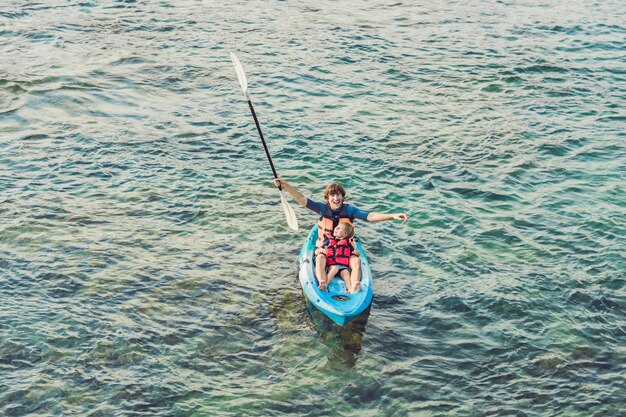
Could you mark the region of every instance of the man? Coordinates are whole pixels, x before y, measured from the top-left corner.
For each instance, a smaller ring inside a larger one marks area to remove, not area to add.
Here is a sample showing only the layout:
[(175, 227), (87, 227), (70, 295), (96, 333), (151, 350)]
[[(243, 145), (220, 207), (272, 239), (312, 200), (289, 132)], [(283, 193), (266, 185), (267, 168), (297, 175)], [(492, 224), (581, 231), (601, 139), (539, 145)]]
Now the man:
[[(326, 187), (324, 194), (325, 203), (314, 201), (306, 197), (299, 191), (283, 179), (277, 178), (273, 181), (276, 187), (281, 187), (289, 193), (297, 202), (315, 212), (321, 216), (318, 225), (318, 239), (317, 246), (322, 247), (324, 240), (324, 235), (333, 232), (338, 223), (345, 222), (352, 224), (357, 219), (373, 222), (392, 220), (407, 221), (407, 215), (403, 213), (396, 213), (388, 214), (363, 211), (352, 205), (343, 203), (347, 192), (340, 183), (335, 182)], [(355, 255), (350, 257), (349, 267), (351, 284), (349, 290), (358, 292), (360, 288), (361, 262), (359, 257)], [(327, 291), (327, 283), (326, 259), (323, 254), (317, 254), (315, 261), (316, 273), (321, 291)]]

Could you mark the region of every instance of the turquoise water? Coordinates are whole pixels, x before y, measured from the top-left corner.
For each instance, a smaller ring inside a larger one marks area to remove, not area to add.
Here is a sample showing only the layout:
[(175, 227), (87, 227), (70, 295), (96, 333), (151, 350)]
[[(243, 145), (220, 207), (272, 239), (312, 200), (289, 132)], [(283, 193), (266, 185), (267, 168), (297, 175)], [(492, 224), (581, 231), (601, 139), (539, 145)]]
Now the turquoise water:
[[(8, 0), (0, 8), (0, 416), (556, 416), (623, 416), (626, 412), (626, 229), (626, 122), (626, 10), (621, 2), (475, 2), (331, 2), (71, 1), (22, 2)], [(358, 224), (358, 232), (372, 262), (375, 296), (370, 314), (342, 331), (306, 309), (296, 278), (296, 255), (315, 216), (292, 201), (302, 229), (288, 230), (268, 166), (227, 52), (235, 49), (246, 70), (252, 96), (278, 172), (311, 197), (320, 198), (324, 186), (334, 178), (346, 184), (349, 201), (368, 211), (406, 211), (410, 222)]]

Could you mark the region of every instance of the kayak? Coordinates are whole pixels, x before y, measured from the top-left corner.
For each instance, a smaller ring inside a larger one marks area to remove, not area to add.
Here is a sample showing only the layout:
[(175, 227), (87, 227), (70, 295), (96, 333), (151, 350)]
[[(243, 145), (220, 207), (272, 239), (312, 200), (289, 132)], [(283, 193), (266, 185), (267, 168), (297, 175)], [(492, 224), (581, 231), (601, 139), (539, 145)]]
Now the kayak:
[(298, 259), (299, 263), (299, 280), (304, 293), (309, 302), (337, 324), (343, 326), (363, 313), (371, 304), (373, 297), (373, 291), (370, 264), (360, 242), (355, 242), (356, 249), (360, 252), (362, 274), (361, 278), (362, 290), (354, 294), (347, 294), (345, 282), (337, 275), (328, 286), (328, 292), (321, 291), (318, 287), (318, 282), (315, 276), (314, 255), (318, 233), (318, 227), (314, 224), (302, 248)]

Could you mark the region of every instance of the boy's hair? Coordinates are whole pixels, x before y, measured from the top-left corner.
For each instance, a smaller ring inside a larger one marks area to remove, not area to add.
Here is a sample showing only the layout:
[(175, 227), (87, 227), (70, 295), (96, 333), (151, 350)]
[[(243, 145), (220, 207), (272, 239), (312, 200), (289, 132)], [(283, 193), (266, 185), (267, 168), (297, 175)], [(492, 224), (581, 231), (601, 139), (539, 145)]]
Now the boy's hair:
[(325, 188), (324, 193), (324, 197), (325, 201), (328, 201), (328, 197), (332, 194), (340, 193), (345, 199), (346, 194), (345, 190), (342, 185), (338, 182), (333, 182)]
[(346, 239), (349, 239), (353, 237), (354, 235), (354, 226), (346, 222), (342, 222), (339, 224), (343, 224), (345, 228), (346, 232)]

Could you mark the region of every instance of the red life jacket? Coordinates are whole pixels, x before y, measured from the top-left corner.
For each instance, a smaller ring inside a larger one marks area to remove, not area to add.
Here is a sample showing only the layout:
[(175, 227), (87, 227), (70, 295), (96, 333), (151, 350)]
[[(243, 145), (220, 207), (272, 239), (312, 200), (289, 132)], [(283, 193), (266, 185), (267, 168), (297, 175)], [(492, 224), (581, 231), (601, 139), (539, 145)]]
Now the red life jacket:
[(333, 265), (337, 264), (340, 265), (349, 266), (350, 258), (354, 250), (354, 248), (349, 239), (343, 239), (339, 240), (335, 239), (332, 235), (328, 234), (324, 237), (328, 240), (328, 245), (325, 245), (326, 249), (326, 255), (327, 265)]

